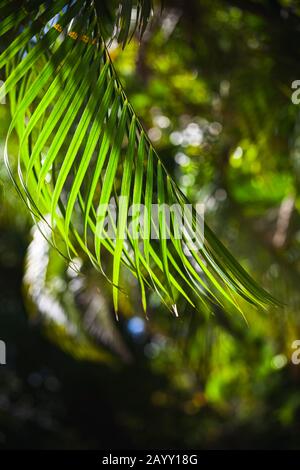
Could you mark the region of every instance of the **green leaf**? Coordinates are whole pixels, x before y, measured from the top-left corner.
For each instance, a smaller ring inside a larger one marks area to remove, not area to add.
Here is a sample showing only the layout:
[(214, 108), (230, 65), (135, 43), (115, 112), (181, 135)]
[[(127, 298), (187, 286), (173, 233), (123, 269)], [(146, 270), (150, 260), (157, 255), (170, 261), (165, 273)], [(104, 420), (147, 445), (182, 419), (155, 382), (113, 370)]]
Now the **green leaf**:
[[(19, 193), (31, 211), (36, 221), (45, 220), (52, 231), (51, 243), (58, 248), (63, 245), (63, 251), (69, 259), (78, 253), (89, 257), (91, 262), (112, 284), (114, 309), (118, 314), (119, 294), (125, 287), (120, 285), (122, 265), (136, 278), (140, 288), (142, 308), (146, 313), (148, 289), (153, 288), (167, 307), (177, 315), (176, 303), (179, 297), (185, 298), (190, 304), (206, 311), (215, 303), (225, 308), (230, 305), (235, 309), (241, 311), (237, 301), (238, 295), (257, 306), (277, 302), (251, 278), (205, 224), (204, 238), (197, 239), (198, 249), (189, 249), (189, 241), (192, 237), (198, 217), (194, 209), (182, 235), (174, 212), (169, 221), (164, 210), (160, 210), (156, 221), (153, 204), (166, 205), (169, 209), (175, 205), (179, 212), (189, 203), (165, 169), (127, 98), (111, 61), (101, 34), (101, 19), (91, 3), (61, 1), (48, 8), (41, 2), (27, 4), (29, 15), (23, 10), (16, 14), (17, 24), (23, 28), (14, 27), (12, 20), (13, 13), (6, 2), (0, 2), (0, 11), (5, 13), (1, 34), (9, 37), (7, 49), (0, 55), (0, 64), (6, 68), (5, 92), (9, 95), (12, 117), (5, 148), (5, 161)], [(133, 28), (143, 33), (151, 15), (152, 4), (150, 0), (124, 1), (116, 19), (119, 29), (119, 38), (125, 46), (131, 35), (132, 8), (137, 7), (137, 17)], [(16, 173), (10, 154), (10, 140), (15, 130), (20, 141)], [(133, 234), (128, 227), (128, 209), (133, 205), (144, 205), (145, 211), (132, 221)], [(116, 200), (117, 218), (105, 210), (112, 197)], [(107, 223), (111, 225), (111, 232), (102, 237)], [(112, 261), (112, 280), (109, 273), (108, 259)]]

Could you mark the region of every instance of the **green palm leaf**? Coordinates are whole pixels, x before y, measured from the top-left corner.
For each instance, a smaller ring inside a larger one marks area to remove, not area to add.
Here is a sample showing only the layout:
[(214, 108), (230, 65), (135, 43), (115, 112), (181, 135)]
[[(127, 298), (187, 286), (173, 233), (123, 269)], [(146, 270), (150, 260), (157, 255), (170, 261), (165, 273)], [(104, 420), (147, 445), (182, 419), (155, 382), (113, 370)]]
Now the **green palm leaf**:
[[(10, 3), (1, 1), (0, 6), (1, 18), (0, 34), (5, 40), (5, 49), (0, 56), (0, 68), (6, 68), (5, 87), (0, 88), (0, 99), (7, 93), (10, 99), (12, 117), (5, 148), (5, 160), (18, 190), (37, 222), (50, 214), (49, 224), (52, 230), (51, 243), (58, 248), (63, 239), (69, 258), (85, 251), (92, 263), (112, 282), (114, 306), (117, 313), (121, 284), (121, 265), (125, 267), (137, 278), (141, 291), (143, 310), (147, 309), (147, 288), (153, 288), (168, 307), (177, 313), (176, 301), (181, 295), (193, 306), (199, 299), (203, 309), (207, 309), (212, 302), (225, 306), (229, 303), (239, 310), (236, 294), (257, 305), (275, 302), (243, 269), (206, 225), (204, 240), (197, 238), (199, 249), (187, 249), (199, 217), (194, 209), (181, 238), (177, 237), (178, 223), (173, 212), (169, 224), (163, 211), (157, 218), (153, 212), (153, 203), (183, 208), (188, 202), (165, 169), (127, 98), (115, 71), (106, 48), (104, 34), (105, 18), (99, 17), (100, 2), (78, 1), (74, 2), (56, 1), (50, 9), (42, 2), (28, 1), (16, 15)], [(123, 0), (116, 21), (119, 39), (125, 46), (134, 30), (138, 29), (142, 35), (151, 14), (152, 5), (149, 0), (135, 2)], [(101, 236), (108, 221), (102, 209), (113, 199), (119, 214), (116, 220), (110, 220), (111, 232), (105, 237)], [(13, 132), (18, 134), (19, 148), (17, 177), (13, 166), (9, 148)], [(132, 231), (128, 228), (127, 211), (130, 206), (142, 204), (146, 214), (134, 214), (131, 225)], [(113, 256), (112, 275), (108, 275), (107, 256)], [(133, 6), (137, 11), (135, 23), (131, 24)], [(150, 235), (151, 226), (155, 236)]]

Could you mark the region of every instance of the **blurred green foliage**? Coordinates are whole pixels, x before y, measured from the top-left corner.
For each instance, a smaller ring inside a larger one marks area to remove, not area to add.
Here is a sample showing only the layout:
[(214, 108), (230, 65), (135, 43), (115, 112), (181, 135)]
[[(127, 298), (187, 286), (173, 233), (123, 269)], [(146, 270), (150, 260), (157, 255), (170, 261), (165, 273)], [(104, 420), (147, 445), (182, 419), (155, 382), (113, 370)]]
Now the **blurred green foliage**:
[[(168, 0), (162, 13), (157, 12), (140, 45), (135, 37), (124, 51), (114, 40), (110, 47), (110, 53), (137, 113), (141, 118), (166, 166), (193, 202), (205, 201), (207, 221), (239, 260), (263, 286), (284, 303), (284, 307), (262, 312), (242, 303), (246, 319), (225, 315), (221, 309), (215, 309), (214, 315), (206, 318), (181, 301), (178, 320), (168, 316), (154, 294), (150, 300), (149, 322), (144, 319), (137, 299), (122, 297), (122, 319), (115, 324), (108, 285), (83, 263), (79, 274), (73, 271), (49, 248), (40, 254), (42, 241), (32, 234), (30, 218), (10, 183), (5, 170), (1, 164), (0, 262), (1, 286), (0, 338), (7, 342), (7, 365), (0, 368), (0, 444), (2, 448), (24, 447), (111, 448), (115, 447), (234, 448), (299, 448), (300, 412), (300, 367), (291, 363), (292, 342), (300, 337), (299, 305), (300, 245), (300, 107), (291, 103), (291, 82), (300, 78), (299, 42), (300, 10), (294, 1), (248, 1)], [(2, 149), (9, 118), (6, 106), (1, 105), (0, 145)], [(46, 262), (31, 277), (27, 272), (35, 252)], [(47, 308), (39, 308), (38, 296), (47, 294), (51, 300)], [(60, 321), (54, 315), (54, 303), (59, 303)], [(139, 291), (136, 283), (130, 280), (132, 291)], [(23, 280), (25, 257), (28, 269)]]

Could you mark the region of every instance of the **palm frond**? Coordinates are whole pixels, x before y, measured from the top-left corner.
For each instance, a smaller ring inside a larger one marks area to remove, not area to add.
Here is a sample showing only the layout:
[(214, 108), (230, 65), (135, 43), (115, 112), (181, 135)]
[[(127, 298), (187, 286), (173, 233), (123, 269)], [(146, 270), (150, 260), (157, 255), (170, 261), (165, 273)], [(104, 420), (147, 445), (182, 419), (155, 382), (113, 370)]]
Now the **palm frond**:
[[(245, 271), (205, 224), (205, 239), (197, 238), (197, 249), (188, 249), (199, 218), (195, 209), (191, 210), (189, 221), (180, 239), (177, 235), (178, 228), (176, 213), (172, 212), (169, 225), (163, 212), (156, 218), (152, 208), (155, 204), (182, 209), (189, 203), (167, 172), (128, 100), (111, 61), (104, 40), (96, 2), (78, 1), (74, 2), (56, 1), (49, 7), (42, 3), (26, 1), (26, 7), (15, 15), (10, 2), (1, 1), (0, 6), (1, 22), (0, 33), (5, 39), (6, 48), (0, 56), (0, 69), (5, 67), (5, 87), (0, 88), (0, 98), (5, 93), (9, 94), (12, 117), (5, 148), (5, 161), (18, 190), (37, 221), (42, 220), (49, 214), (52, 232), (51, 243), (57, 248), (63, 238), (70, 259), (82, 252), (86, 253), (95, 267), (112, 282), (114, 306), (117, 313), (121, 280), (121, 266), (125, 267), (136, 277), (140, 287), (143, 309), (147, 309), (147, 290), (152, 287), (167, 306), (176, 314), (178, 297), (182, 296), (192, 305), (199, 301), (205, 310), (213, 302), (222, 306), (230, 304), (239, 309), (236, 294), (258, 306), (274, 301)], [(137, 9), (135, 27), (143, 33), (151, 12), (151, 1), (135, 1), (122, 1), (117, 18), (120, 41), (125, 45), (130, 36), (131, 13), (134, 5)], [(108, 221), (102, 210), (113, 200), (116, 205), (118, 216), (115, 221), (109, 220), (112, 231), (106, 238), (102, 235)], [(16, 131), (19, 141), (18, 170), (16, 174), (11, 161), (9, 148), (11, 137)], [(128, 227), (127, 210), (131, 205), (145, 207), (145, 214), (133, 214), (131, 231)], [(107, 255), (113, 256), (112, 275), (108, 276)]]

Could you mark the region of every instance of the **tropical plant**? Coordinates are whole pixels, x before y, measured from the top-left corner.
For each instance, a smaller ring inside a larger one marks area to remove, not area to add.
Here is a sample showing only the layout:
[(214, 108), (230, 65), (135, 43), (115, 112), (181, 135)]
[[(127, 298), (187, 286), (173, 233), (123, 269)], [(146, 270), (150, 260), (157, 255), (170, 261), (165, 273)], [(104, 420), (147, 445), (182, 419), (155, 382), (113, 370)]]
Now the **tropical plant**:
[[(137, 279), (140, 287), (143, 309), (147, 310), (147, 288), (154, 289), (166, 306), (177, 314), (176, 301), (181, 295), (193, 306), (198, 305), (205, 311), (209, 311), (214, 303), (224, 308), (230, 305), (241, 311), (238, 301), (239, 296), (257, 306), (277, 302), (253, 280), (223, 245), (206, 224), (203, 243), (199, 240), (199, 250), (187, 250), (188, 239), (197, 222), (197, 212), (193, 209), (190, 225), (180, 241), (176, 236), (176, 222), (173, 215), (171, 220), (170, 239), (166, 238), (167, 224), (163, 213), (155, 221), (152, 204), (185, 205), (188, 201), (165, 168), (126, 95), (109, 54), (109, 42), (114, 38), (125, 47), (136, 31), (142, 37), (151, 16), (153, 6), (150, 0), (124, 0), (119, 2), (87, 1), (83, 0), (47, 2), (26, 0), (16, 9), (17, 3), (3, 0), (0, 4), (0, 35), (2, 39), (0, 65), (5, 83), (0, 90), (0, 99), (7, 95), (11, 110), (11, 123), (7, 134), (4, 157), (8, 170), (17, 189), (45, 237), (67, 260), (86, 254), (94, 265), (112, 284), (114, 307), (117, 314), (120, 293), (123, 289), (120, 266), (127, 268)], [(146, 209), (144, 229), (134, 220), (140, 237), (132, 237), (127, 225), (127, 209), (133, 204), (144, 204)], [(119, 210), (113, 236), (101, 238), (106, 219), (99, 209), (109, 203), (113, 197)], [(17, 160), (11, 142), (14, 135), (19, 139)], [(157, 236), (152, 240), (149, 231), (153, 223)], [(110, 274), (108, 262), (109, 255), (113, 260)]]

